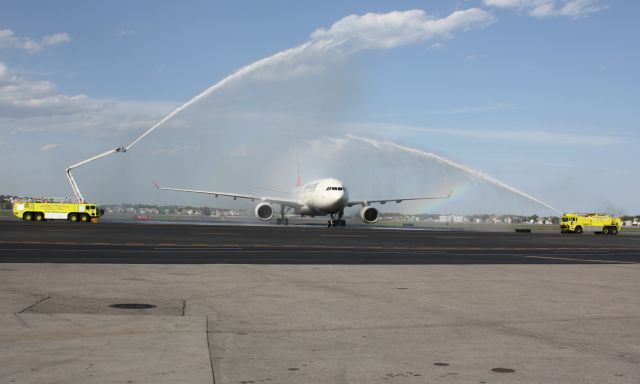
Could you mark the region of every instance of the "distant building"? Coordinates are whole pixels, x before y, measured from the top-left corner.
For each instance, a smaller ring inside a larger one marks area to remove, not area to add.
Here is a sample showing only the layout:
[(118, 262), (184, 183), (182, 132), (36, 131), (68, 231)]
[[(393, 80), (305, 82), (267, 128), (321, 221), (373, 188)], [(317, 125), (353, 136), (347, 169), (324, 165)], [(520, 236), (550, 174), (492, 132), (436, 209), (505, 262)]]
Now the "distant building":
[(445, 215), (441, 215), (440, 214), (438, 222), (443, 222), (447, 223), (452, 221), (452, 216)]
[(460, 223), (469, 222), (469, 220), (466, 216), (456, 215), (440, 215), (438, 221), (441, 222), (447, 223), (451, 222), (456, 223)]
[(456, 223), (461, 223), (468, 222), (468, 218), (464, 216), (459, 216), (459, 215), (457, 216), (453, 216), (453, 222)]

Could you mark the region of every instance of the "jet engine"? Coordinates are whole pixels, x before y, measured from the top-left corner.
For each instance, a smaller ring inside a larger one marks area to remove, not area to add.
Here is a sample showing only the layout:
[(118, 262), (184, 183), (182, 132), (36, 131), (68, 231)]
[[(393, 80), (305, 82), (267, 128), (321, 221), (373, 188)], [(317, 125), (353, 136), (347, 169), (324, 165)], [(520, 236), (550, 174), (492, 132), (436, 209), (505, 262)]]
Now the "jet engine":
[(362, 222), (367, 223), (374, 223), (378, 221), (380, 217), (379, 215), (379, 211), (375, 208), (370, 206), (365, 206), (360, 210), (360, 214), (359, 215)]
[(256, 216), (261, 220), (266, 221), (270, 220), (272, 218), (273, 214), (273, 208), (271, 204), (267, 203), (261, 203), (256, 206), (255, 211)]

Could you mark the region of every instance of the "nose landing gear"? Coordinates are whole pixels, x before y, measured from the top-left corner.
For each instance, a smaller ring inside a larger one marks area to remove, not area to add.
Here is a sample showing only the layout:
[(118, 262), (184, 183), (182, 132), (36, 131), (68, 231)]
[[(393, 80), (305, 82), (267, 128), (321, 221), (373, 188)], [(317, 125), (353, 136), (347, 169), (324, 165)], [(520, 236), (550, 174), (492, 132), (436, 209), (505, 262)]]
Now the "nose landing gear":
[(328, 222), (328, 227), (335, 227), (339, 226), (343, 227), (346, 226), (346, 221), (342, 218), (345, 212), (341, 211), (338, 214), (338, 219), (334, 219), (334, 214), (330, 214), (330, 219)]

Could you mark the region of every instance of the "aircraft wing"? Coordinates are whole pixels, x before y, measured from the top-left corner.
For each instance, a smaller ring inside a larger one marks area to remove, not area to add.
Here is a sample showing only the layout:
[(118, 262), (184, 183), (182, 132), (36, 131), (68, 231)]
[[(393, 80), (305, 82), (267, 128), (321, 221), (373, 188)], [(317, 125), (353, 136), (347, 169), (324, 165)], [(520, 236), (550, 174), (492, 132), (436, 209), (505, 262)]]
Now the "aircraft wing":
[(196, 190), (177, 188), (160, 187), (155, 181), (153, 182), (157, 189), (162, 190), (196, 193), (204, 194), (213, 195), (217, 198), (219, 196), (230, 197), (234, 199), (245, 199), (253, 201), (265, 202), (274, 203), (297, 209), (302, 207), (302, 204), (294, 200), (283, 198), (278, 198), (259, 196), (233, 193), (210, 191)]
[(345, 206), (350, 207), (358, 205), (367, 206), (374, 203), (385, 204), (388, 202), (394, 202), (399, 203), (403, 201), (421, 200), (425, 200), (442, 199), (449, 198), (452, 194), (452, 190), (446, 196), (424, 197), (403, 198), (393, 199), (369, 200), (359, 200), (349, 201)]

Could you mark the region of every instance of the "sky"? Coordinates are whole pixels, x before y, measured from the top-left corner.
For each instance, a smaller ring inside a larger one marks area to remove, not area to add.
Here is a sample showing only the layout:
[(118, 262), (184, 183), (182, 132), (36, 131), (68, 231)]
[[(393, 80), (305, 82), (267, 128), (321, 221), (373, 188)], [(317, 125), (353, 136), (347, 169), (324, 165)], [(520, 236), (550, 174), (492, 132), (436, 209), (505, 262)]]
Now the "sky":
[(300, 164), (303, 181), (335, 175), (348, 184), (354, 199), (410, 197), (454, 191), (453, 197), (445, 202), (414, 203), (385, 209), (394, 211), (456, 213), (556, 213), (512, 190), (519, 190), (561, 211), (604, 211), (619, 214), (640, 213), (638, 157), (640, 109), (640, 51), (636, 40), (640, 27), (635, 21), (640, 2), (601, 0), (336, 1), (332, 2), (292, 1), (254, 2), (170, 1), (46, 2), (8, 0), (0, 6), (0, 161), (4, 165), (0, 193), (33, 196), (73, 196), (63, 171), (69, 165), (118, 146), (127, 145), (171, 113), (171, 117), (125, 152), (76, 169), (74, 175), (86, 199), (103, 203), (138, 202), (233, 206), (240, 203), (154, 190), (152, 178), (167, 186), (274, 195), (284, 193), (294, 184), (296, 163)]

